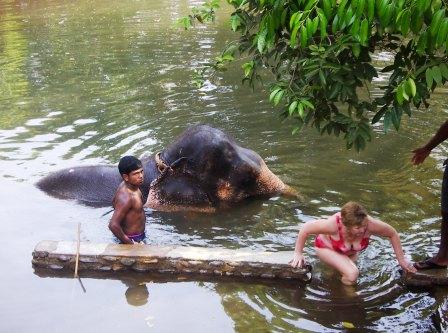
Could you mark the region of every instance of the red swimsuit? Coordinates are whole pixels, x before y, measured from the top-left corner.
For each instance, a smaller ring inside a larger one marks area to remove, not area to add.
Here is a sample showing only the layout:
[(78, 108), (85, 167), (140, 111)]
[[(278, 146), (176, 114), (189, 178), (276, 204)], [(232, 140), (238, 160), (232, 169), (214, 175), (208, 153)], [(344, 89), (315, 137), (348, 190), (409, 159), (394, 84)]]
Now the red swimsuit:
[[(331, 242), (332, 249), (342, 254), (347, 254), (351, 252), (358, 252), (362, 251), (368, 247), (369, 241), (369, 237), (363, 237), (360, 243), (359, 248), (354, 248), (352, 244), (351, 248), (346, 246), (343, 238), (342, 227), (341, 216), (340, 212), (335, 214), (338, 231), (339, 239), (335, 240), (330, 236), (328, 237)], [(326, 242), (322, 238), (322, 234), (318, 234), (315, 240), (315, 246), (318, 248), (329, 248)]]

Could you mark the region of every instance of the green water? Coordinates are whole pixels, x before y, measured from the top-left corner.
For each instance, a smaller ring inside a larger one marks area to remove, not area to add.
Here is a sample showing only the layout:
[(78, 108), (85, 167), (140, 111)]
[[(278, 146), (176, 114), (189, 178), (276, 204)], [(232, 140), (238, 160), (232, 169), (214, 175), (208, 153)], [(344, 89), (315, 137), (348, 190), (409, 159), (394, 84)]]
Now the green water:
[[(443, 288), (426, 291), (408, 290), (400, 285), (396, 261), (387, 240), (376, 238), (360, 258), (361, 278), (355, 290), (343, 289), (336, 275), (324, 265), (316, 263), (313, 282), (306, 286), (265, 285), (215, 281), (164, 280), (143, 275), (84, 276), (85, 294), (76, 280), (37, 273), (31, 266), (31, 253), (36, 243), (42, 239), (75, 240), (77, 223), (82, 222), (82, 241), (113, 242), (107, 227), (108, 217), (101, 216), (108, 209), (95, 209), (48, 197), (34, 187), (35, 181), (52, 171), (71, 166), (95, 164), (115, 164), (123, 154), (141, 155), (157, 153), (190, 125), (207, 122), (233, 135), (241, 145), (257, 151), (276, 174), (304, 195), (304, 203), (283, 198), (255, 201), (212, 216), (153, 214), (147, 217), (148, 243), (270, 250), (292, 250), (300, 225), (313, 218), (333, 214), (347, 200), (360, 200), (377, 217), (389, 223), (399, 231), (405, 251), (414, 261), (436, 250), (439, 236), (439, 196), (443, 161), (447, 156), (447, 145), (440, 145), (420, 168), (410, 165), (410, 151), (426, 141), (447, 117), (446, 90), (438, 90), (429, 110), (421, 110), (403, 121), (401, 130), (384, 135), (381, 127), (376, 127), (374, 142), (361, 154), (345, 150), (342, 139), (318, 136), (312, 129), (291, 137), (291, 124), (281, 122), (277, 111), (268, 104), (265, 90), (253, 92), (241, 83), (241, 70), (236, 64), (219, 78), (219, 86), (211, 83), (199, 91), (190, 84), (192, 68), (212, 59), (226, 42), (238, 37), (231, 33), (225, 18), (229, 10), (225, 8), (211, 27), (198, 27), (187, 33), (173, 26), (174, 20), (185, 14), (194, 1), (0, 1), (0, 217), (4, 247), (0, 253), (2, 272), (0, 315), (0, 331), (65, 332), (132, 329), (138, 331), (237, 332), (343, 331), (343, 322), (353, 323), (360, 331), (436, 331), (431, 315), (447, 308), (448, 290)], [(311, 245), (305, 250), (312, 262), (316, 259)], [(388, 61), (390, 54), (379, 54), (378, 62)], [(379, 77), (378, 85), (387, 78)], [(371, 94), (379, 93), (375, 86)]]

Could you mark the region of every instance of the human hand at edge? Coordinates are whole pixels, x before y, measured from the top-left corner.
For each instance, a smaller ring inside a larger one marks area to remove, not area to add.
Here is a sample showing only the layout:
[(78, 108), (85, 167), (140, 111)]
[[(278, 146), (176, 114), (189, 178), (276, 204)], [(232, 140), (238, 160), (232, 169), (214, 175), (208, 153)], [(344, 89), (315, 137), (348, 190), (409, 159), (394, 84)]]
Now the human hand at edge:
[(424, 161), (429, 155), (431, 151), (431, 150), (423, 146), (412, 151), (414, 154), (411, 159), (411, 160), (414, 165), (418, 165), (424, 162)]
[(304, 266), (305, 260), (303, 254), (299, 253), (294, 253), (294, 257), (293, 258), (289, 263), (293, 268), (301, 268)]
[(411, 273), (416, 273), (417, 271), (417, 270), (410, 261), (407, 260), (403, 260), (399, 262), (400, 266), (402, 267), (404, 271)]

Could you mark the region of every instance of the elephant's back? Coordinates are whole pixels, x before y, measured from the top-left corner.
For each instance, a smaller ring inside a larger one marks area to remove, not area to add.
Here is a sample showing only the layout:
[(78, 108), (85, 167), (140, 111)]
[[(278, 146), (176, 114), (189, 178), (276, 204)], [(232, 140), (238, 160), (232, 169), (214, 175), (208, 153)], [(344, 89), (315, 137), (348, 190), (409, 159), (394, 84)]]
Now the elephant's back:
[(111, 205), (114, 194), (118, 186), (121, 182), (121, 178), (116, 167), (110, 166), (81, 166), (59, 170), (48, 175), (37, 182), (36, 186), (43, 191), (52, 196), (62, 199), (67, 199), (76, 200), (81, 203), (91, 206), (102, 207)]

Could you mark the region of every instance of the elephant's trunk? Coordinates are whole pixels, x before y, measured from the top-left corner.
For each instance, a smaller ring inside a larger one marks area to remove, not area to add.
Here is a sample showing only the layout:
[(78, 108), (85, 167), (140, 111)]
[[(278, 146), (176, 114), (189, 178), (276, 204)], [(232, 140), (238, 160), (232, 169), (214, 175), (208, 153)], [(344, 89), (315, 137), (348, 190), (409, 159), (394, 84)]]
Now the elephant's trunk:
[(277, 176), (269, 169), (263, 161), (261, 167), (260, 173), (258, 179), (258, 186), (260, 190), (260, 194), (265, 194), (269, 195), (276, 194), (280, 194), (289, 197), (297, 198), (298, 199), (302, 199), (302, 196), (294, 189), (288, 185), (287, 185)]
[(282, 192), (281, 193), (283, 196), (297, 199), (301, 201), (304, 201), (302, 194), (301, 194), (296, 190), (290, 186), (286, 184)]

